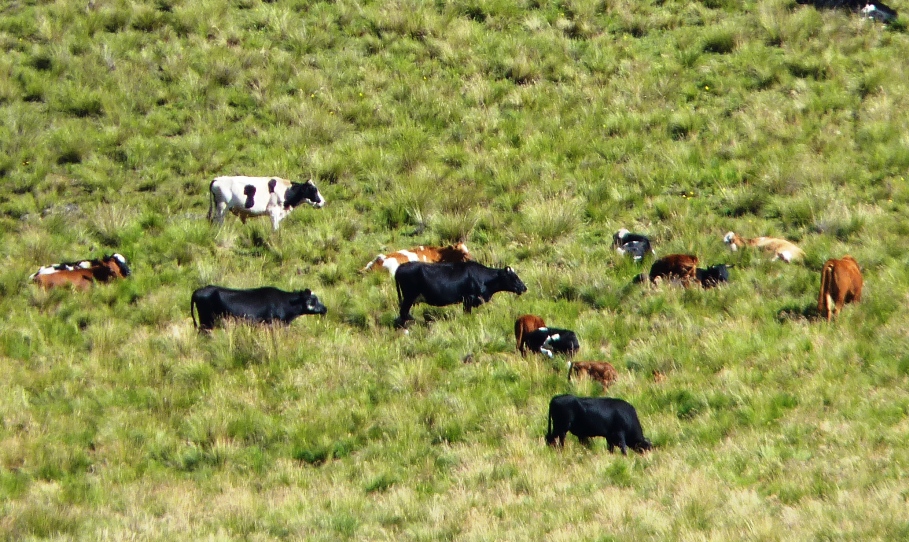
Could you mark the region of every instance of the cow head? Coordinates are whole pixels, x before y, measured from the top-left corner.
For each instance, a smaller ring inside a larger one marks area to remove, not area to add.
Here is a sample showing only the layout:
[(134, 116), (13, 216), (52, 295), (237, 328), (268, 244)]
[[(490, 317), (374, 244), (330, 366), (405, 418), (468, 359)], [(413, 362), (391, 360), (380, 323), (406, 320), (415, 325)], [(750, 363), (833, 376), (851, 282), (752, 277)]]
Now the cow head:
[(304, 183), (291, 183), (291, 186), (285, 194), (284, 208), (289, 210), (303, 203), (309, 204), (316, 208), (324, 207), (325, 201), (315, 184), (310, 180)]
[(118, 253), (111, 255), (107, 255), (102, 258), (102, 264), (110, 270), (111, 276), (122, 278), (130, 276), (131, 272), (129, 268), (125, 257)]
[(731, 250), (735, 252), (739, 246), (743, 246), (744, 244), (740, 237), (736, 233), (729, 231), (724, 237), (724, 243), (728, 245)]
[(613, 237), (613, 247), (620, 247), (625, 236), (631, 232), (623, 227), (615, 233)]
[(516, 273), (511, 267), (507, 267), (504, 269), (500, 270), (500, 277), (502, 280), (502, 284), (503, 290), (520, 295), (527, 291), (527, 287), (521, 280)]
[(323, 315), (327, 313), (327, 309), (320, 301), (316, 295), (312, 294), (311, 290), (305, 288), (305, 290), (297, 292), (298, 296), (295, 302), (301, 305), (303, 310), (303, 314), (318, 314)]
[(643, 453), (652, 449), (653, 447), (652, 442), (646, 438), (642, 438), (642, 440), (635, 444), (632, 449), (638, 453)]

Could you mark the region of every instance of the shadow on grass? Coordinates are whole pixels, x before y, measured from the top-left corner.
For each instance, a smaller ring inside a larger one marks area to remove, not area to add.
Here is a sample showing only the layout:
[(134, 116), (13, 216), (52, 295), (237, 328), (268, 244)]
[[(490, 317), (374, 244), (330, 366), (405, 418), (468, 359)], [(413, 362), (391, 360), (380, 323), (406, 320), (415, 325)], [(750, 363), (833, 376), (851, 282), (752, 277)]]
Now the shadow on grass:
[(804, 321), (811, 322), (823, 320), (815, 304), (801, 305), (792, 304), (782, 307), (777, 314), (777, 321), (781, 323), (789, 321)]

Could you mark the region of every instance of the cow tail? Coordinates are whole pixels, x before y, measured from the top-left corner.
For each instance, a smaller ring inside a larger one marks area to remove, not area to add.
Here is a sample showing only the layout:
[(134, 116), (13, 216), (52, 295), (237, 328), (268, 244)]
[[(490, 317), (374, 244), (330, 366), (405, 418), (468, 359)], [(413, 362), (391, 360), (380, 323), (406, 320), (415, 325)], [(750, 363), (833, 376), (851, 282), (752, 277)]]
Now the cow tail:
[[(830, 314), (829, 313), (830, 309), (829, 305), (830, 301), (829, 296), (829, 292), (832, 276), (833, 264), (825, 264), (821, 274), (821, 284), (818, 305), (818, 311)], [(821, 316), (826, 316), (826, 314), (822, 314)]]
[(521, 351), (521, 345), (523, 341), (523, 333), (524, 327), (519, 319), (515, 324), (516, 348), (517, 350)]
[(402, 302), (403, 298), (403, 294), (401, 286), (396, 272), (395, 277), (395, 283), (398, 300), (399, 304)]
[(209, 202), (208, 219), (210, 222), (213, 218), (214, 199), (213, 186), (216, 180), (212, 180), (210, 184), (209, 191)]
[[(196, 300), (195, 296), (192, 296), (191, 301), (191, 314), (193, 321), (194, 326), (197, 330), (199, 327), (197, 323), (195, 314), (196, 312)], [(200, 318), (201, 320), (201, 316), (200, 314)]]

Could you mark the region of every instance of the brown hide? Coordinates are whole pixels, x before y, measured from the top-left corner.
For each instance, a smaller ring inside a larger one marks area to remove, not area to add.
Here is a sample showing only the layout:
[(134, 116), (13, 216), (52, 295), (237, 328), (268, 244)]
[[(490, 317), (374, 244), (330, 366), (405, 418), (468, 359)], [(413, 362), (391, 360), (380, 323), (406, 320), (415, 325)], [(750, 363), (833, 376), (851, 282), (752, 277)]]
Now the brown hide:
[(545, 322), (540, 316), (526, 314), (519, 317), (515, 322), (514, 329), (516, 341), (516, 347), (523, 357), (525, 354), (525, 349), (526, 335), (540, 328), (545, 327)]
[(821, 272), (821, 285), (818, 303), (818, 312), (829, 321), (838, 314), (845, 303), (857, 302), (861, 301), (863, 282), (861, 272), (857, 263), (853, 257), (847, 255), (840, 259), (829, 259), (824, 265)]
[(45, 288), (49, 288), (63, 286), (72, 286), (78, 289), (88, 289), (95, 281), (106, 282), (116, 275), (106, 266), (97, 266), (89, 269), (63, 270), (52, 273), (35, 275), (34, 282)]
[(698, 261), (697, 256), (685, 254), (672, 254), (663, 257), (657, 260), (652, 264), (649, 275), (651, 283), (657, 279), (674, 280), (680, 280), (686, 287), (691, 281), (697, 282), (696, 273)]
[(616, 369), (608, 362), (570, 362), (569, 369), (568, 379), (571, 380), (572, 372), (576, 375), (586, 375), (593, 380), (600, 382), (603, 387), (604, 391), (615, 381), (617, 380), (618, 376)]
[[(363, 269), (364, 271), (373, 270), (379, 270), (383, 268), (383, 264), (386, 260), (393, 259), (397, 261), (399, 265), (411, 261), (417, 261), (430, 263), (449, 262), (461, 262), (471, 260), (469, 251), (464, 243), (460, 242), (459, 243), (442, 247), (428, 246), (421, 246), (408, 249), (403, 249), (384, 255), (379, 255)], [(416, 255), (416, 260), (411, 260), (411, 254)]]

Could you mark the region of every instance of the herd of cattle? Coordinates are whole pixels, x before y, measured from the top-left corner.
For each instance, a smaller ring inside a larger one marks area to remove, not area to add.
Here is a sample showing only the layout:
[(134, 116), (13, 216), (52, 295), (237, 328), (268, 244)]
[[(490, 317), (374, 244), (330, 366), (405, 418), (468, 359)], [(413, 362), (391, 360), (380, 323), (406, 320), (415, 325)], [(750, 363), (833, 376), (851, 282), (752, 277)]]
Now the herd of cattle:
[[(386, 270), (394, 278), (399, 305), (396, 327), (405, 328), (413, 319), (409, 310), (419, 301), (435, 306), (462, 304), (465, 313), (490, 301), (495, 292), (522, 294), (528, 289), (511, 267), (492, 268), (473, 261), (466, 245), (462, 242), (444, 247), (421, 246), (376, 256), (362, 271)], [(218, 321), (229, 318), (248, 320), (256, 323), (289, 322), (302, 315), (315, 314), (324, 315), (328, 310), (310, 290), (288, 292), (272, 287), (237, 289), (209, 285), (191, 292), (190, 312), (194, 325), (201, 331), (211, 331)], [(595, 436), (605, 437), (611, 453), (617, 445), (625, 455), (627, 448), (640, 452), (651, 449), (652, 443), (644, 437), (634, 406), (619, 399), (558, 395), (550, 401), (546, 439), (547, 444), (562, 446), (568, 431), (584, 442)], [(245, 223), (247, 217), (269, 215), (274, 230), (292, 209), (304, 203), (320, 209), (326, 202), (313, 182), (293, 183), (277, 177), (235, 177), (218, 177), (210, 183), (209, 221), (221, 224), (228, 209)], [(568, 359), (568, 377), (583, 375), (602, 384), (604, 391), (619, 377), (615, 368), (607, 362), (575, 362), (572, 358), (580, 349), (579, 338), (572, 330), (547, 326), (542, 317), (525, 313), (514, 322), (516, 349), (523, 357), (528, 351), (548, 356), (563, 355)], [(68, 286), (81, 289), (131, 275), (125, 256), (116, 253), (102, 258), (42, 266), (29, 280), (45, 288)], [(710, 289), (728, 281), (730, 264), (718, 264), (699, 269), (696, 255), (671, 254), (654, 260), (648, 273), (641, 273), (634, 282), (694, 285)], [(829, 259), (822, 268), (817, 311), (829, 321), (847, 303), (861, 301), (862, 275), (855, 259), (847, 255), (840, 259)], [(805, 256), (801, 249), (787, 240), (767, 237), (745, 239), (730, 231), (723, 240), (733, 252), (743, 247), (755, 247), (787, 263)], [(638, 261), (656, 255), (648, 237), (621, 229), (612, 237), (615, 250)]]

